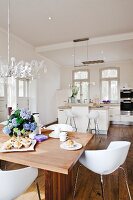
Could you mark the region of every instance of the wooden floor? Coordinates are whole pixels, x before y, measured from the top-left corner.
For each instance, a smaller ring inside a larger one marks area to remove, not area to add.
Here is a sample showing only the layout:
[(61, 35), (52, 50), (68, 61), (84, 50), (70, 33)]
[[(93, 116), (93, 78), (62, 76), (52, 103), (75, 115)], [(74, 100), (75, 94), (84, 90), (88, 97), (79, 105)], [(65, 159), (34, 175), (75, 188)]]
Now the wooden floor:
[[(97, 175), (91, 172), (84, 167), (81, 167), (77, 189), (75, 200), (102, 200), (101, 196), (100, 179), (99, 175)], [(93, 138), (87, 147), (87, 149), (102, 149), (106, 148), (111, 141), (120, 140), (126, 140), (132, 142), (133, 142), (133, 126), (116, 125), (112, 125), (109, 129), (108, 136), (101, 135)], [(104, 181), (105, 195), (106, 199), (104, 200), (129, 200), (126, 189), (123, 175), (121, 171), (119, 169), (119, 173), (118, 171), (108, 176), (104, 176)], [(133, 198), (133, 146), (132, 144), (125, 164), (124, 165), (128, 173), (128, 181), (132, 196)], [(18, 200), (38, 200), (35, 184), (33, 184), (27, 192), (16, 199)], [(44, 178), (43, 171), (40, 170), (38, 179), (41, 191), (41, 196), (42, 200), (45, 200), (44, 189)], [(10, 164), (8, 168), (14, 168), (14, 164)], [(118, 177), (119, 174), (119, 179)]]

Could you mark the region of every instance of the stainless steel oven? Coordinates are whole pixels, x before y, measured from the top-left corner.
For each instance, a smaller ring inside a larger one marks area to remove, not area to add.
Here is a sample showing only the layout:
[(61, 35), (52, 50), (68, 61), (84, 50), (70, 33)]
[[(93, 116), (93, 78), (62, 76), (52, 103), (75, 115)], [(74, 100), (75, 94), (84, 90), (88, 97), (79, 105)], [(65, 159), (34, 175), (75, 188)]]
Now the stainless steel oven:
[(131, 99), (127, 98), (129, 99), (121, 99), (120, 104), (121, 114), (124, 115), (133, 115), (133, 99), (129, 98)]
[(129, 98), (133, 98), (133, 89), (121, 89), (120, 92), (120, 97), (121, 99), (125, 98), (125, 99)]

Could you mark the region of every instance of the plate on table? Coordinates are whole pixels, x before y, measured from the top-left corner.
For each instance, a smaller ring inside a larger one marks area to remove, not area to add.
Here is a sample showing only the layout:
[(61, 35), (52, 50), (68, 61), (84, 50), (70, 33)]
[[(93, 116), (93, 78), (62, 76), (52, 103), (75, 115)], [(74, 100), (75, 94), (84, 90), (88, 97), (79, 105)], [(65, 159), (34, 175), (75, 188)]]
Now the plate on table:
[(36, 145), (36, 140), (32, 140), (31, 145), (27, 148), (23, 147), (19, 149), (16, 149), (14, 148), (6, 150), (7, 149), (2, 149), (2, 145), (3, 145), (1, 142), (0, 146), (0, 152), (4, 152), (2, 153), (6, 152), (4, 153), (9, 152), (20, 152), (29, 151), (33, 151), (34, 149), (35, 143)]
[(53, 131), (49, 134), (49, 137), (54, 138), (59, 138), (59, 134), (58, 134)]
[(78, 143), (74, 141), (74, 144), (72, 146), (68, 146), (67, 143), (68, 142), (65, 142), (60, 145), (60, 148), (67, 150), (77, 150), (82, 148), (82, 144)]

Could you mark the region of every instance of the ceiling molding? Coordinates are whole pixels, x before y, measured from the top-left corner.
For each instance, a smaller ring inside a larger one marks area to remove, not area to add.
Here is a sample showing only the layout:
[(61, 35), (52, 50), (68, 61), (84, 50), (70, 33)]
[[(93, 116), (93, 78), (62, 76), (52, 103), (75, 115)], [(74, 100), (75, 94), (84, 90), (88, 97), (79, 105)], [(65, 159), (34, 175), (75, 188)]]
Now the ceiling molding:
[[(101, 44), (106, 43), (118, 42), (126, 40), (132, 40), (133, 38), (133, 32), (129, 32), (131, 33), (126, 33), (114, 35), (112, 35), (101, 37), (90, 38), (88, 41), (88, 46), (93, 45)], [(43, 52), (58, 50), (60, 49), (71, 48), (75, 45), (74, 44), (71, 40), (70, 42), (67, 42), (55, 44), (43, 46), (40, 46), (35, 48), (36, 52), (40, 53)], [(77, 45), (78, 46), (83, 46), (83, 44), (79, 42)], [(86, 45), (85, 43), (84, 45)]]
[[(82, 66), (82, 67), (82, 69), (87, 69), (85, 68), (90, 69), (91, 67), (95, 68), (93, 67), (99, 67), (97, 66), (102, 67), (109, 67), (116, 66), (120, 64), (128, 64), (126, 63), (132, 64), (133, 63), (133, 59), (127, 59), (123, 60), (114, 60), (102, 63), (96, 64), (91, 64), (87, 66), (86, 64), (86, 66)], [(70, 69), (75, 69), (76, 68), (74, 67), (75, 66), (62, 66), (62, 68), (65, 67), (64, 68), (69, 70)], [(81, 66), (77, 67), (76, 67), (77, 70), (79, 68), (80, 70), (81, 67), (79, 67)]]

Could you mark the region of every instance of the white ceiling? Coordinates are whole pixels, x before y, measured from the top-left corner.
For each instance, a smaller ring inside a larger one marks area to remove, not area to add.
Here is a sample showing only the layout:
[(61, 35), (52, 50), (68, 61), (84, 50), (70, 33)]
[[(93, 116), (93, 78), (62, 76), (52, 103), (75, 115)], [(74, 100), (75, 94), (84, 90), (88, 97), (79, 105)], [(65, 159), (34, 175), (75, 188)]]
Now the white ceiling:
[[(11, 31), (16, 35), (20, 37), (31, 44), (36, 47), (60, 43), (65, 42), (69, 42), (75, 39), (87, 37), (92, 38), (126, 33), (133, 32), (133, 25), (132, 21), (133, 17), (133, 0), (11, 0)], [(105, 58), (105, 61), (132, 59), (133, 57), (133, 41), (132, 39), (124, 41), (118, 41), (111, 43), (90, 45), (88, 51), (88, 56), (89, 60), (97, 59), (101, 58)], [(45, 56), (49, 58), (62, 65), (68, 66), (73, 64), (73, 47), (69, 48), (63, 48), (63, 49), (41, 52)], [(7, 29), (7, 0), (0, 0), (0, 27)], [(54, 20), (47, 20), (50, 15)], [(85, 55), (85, 51), (81, 50), (81, 54)]]
[(106, 62), (118, 61), (125, 60), (129, 60), (133, 59), (133, 40), (126, 40), (128, 41), (115, 42), (102, 44), (94, 45), (88, 47), (88, 60), (87, 57), (87, 49), (84, 45), (84, 47), (75, 47), (75, 59), (73, 55), (73, 52), (74, 48), (66, 48), (57, 50), (42, 52), (42, 55), (46, 56), (48, 58), (53, 60), (61, 65), (66, 66), (74, 66), (74, 59), (75, 61), (75, 65), (81, 65), (82, 60), (83, 61), (90, 60), (95, 60), (99, 59), (99, 60), (103, 59)]

